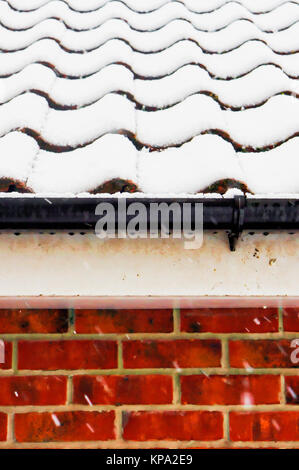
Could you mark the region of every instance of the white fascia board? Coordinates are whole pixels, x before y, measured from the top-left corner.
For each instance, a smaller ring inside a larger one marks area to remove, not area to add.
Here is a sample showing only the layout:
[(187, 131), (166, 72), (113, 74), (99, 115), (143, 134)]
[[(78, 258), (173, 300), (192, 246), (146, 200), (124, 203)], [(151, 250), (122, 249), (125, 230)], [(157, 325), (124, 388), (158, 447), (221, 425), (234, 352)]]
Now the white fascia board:
[(196, 250), (186, 250), (181, 240), (131, 240), (117, 239), (101, 241), (92, 232), (84, 235), (77, 233), (72, 235), (61, 232), (56, 234), (24, 232), (19, 235), (3, 231), (0, 236), (0, 306), (23, 307), (46, 305), (51, 300), (57, 306), (78, 306), (83, 309), (89, 306), (107, 308), (126, 306), (127, 308), (147, 306), (165, 307), (172, 306), (218, 306), (229, 301), (232, 306), (261, 305), (298, 305), (299, 287), (298, 277), (299, 255), (299, 234), (276, 233), (266, 236), (262, 234), (243, 234), (234, 253), (229, 251), (227, 236), (224, 232), (205, 233), (203, 246)]

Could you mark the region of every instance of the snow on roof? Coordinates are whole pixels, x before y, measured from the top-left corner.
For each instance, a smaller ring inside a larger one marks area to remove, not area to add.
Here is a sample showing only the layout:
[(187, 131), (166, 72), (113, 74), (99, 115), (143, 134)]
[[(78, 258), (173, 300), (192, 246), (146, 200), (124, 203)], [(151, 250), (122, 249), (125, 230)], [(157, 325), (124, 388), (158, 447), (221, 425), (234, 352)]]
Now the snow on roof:
[(231, 188), (258, 194), (299, 194), (299, 1), (271, 0), (83, 0), (0, 0), (0, 192), (15, 192), (69, 194), (115, 192), (132, 192), (158, 194), (224, 193)]

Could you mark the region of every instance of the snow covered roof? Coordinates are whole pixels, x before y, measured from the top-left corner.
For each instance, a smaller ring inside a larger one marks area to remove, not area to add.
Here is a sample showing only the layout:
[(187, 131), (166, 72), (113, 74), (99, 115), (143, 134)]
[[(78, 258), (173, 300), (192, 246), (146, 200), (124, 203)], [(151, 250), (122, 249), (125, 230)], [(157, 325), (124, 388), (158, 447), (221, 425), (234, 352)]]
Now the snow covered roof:
[(299, 193), (299, 1), (271, 0), (120, 0), (0, 0), (0, 191), (67, 194), (115, 192), (176, 193), (224, 192), (230, 187), (257, 194)]

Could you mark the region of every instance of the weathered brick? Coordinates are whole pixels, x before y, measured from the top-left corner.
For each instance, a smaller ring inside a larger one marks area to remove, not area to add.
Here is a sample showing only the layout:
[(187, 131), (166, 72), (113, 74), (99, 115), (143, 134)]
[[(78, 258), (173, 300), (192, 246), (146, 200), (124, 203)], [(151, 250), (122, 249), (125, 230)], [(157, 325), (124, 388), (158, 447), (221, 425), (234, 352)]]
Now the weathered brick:
[(0, 441), (5, 441), (7, 437), (7, 415), (4, 413), (0, 413)]
[(270, 404), (279, 403), (280, 385), (280, 376), (236, 376), (232, 375), (228, 376), (218, 376), (214, 375), (210, 376), (201, 375), (195, 376), (189, 375), (187, 376), (181, 376), (181, 392), (183, 404), (222, 405), (233, 405), (242, 404), (246, 405), (261, 404)]
[[(293, 360), (295, 347), (291, 347), (292, 339), (250, 339), (249, 335), (243, 340), (229, 339), (230, 366), (241, 368), (243, 372), (207, 376), (200, 371), (204, 367), (221, 367), (221, 341), (217, 339), (181, 338), (172, 339), (173, 319), (171, 310), (76, 310), (76, 333), (99, 335), (96, 340), (75, 337), (56, 340), (35, 341), (30, 333), (65, 333), (68, 328), (68, 312), (64, 310), (0, 310), (0, 332), (11, 334), (28, 333), (27, 341), (17, 340), (19, 369), (54, 371), (55, 375), (22, 375), (0, 374), (0, 407), (15, 407), (15, 434), (17, 442), (62, 442), (99, 441), (99, 447), (105, 446), (105, 440), (116, 439), (114, 411), (95, 411), (93, 405), (124, 405), (123, 422), (123, 439), (141, 442), (140, 447), (148, 446), (144, 441), (153, 440), (161, 441), (158, 447), (163, 446), (163, 440), (188, 441), (187, 447), (194, 447), (193, 440), (207, 441), (199, 448), (209, 447), (209, 441), (223, 439), (223, 422), (222, 411), (213, 411), (213, 406), (244, 405), (243, 412), (230, 411), (230, 442), (219, 441), (211, 446), (228, 448), (243, 440), (245, 447), (255, 446), (254, 441), (266, 441), (269, 449), (278, 441), (299, 441), (299, 411), (292, 405), (287, 412), (278, 408), (281, 383), (279, 374), (242, 375), (246, 368), (294, 367), (285, 373), (296, 374), (297, 362)], [(186, 309), (181, 311), (181, 329), (186, 332), (237, 333), (264, 333), (278, 331), (278, 309)], [(173, 379), (163, 368), (182, 369), (187, 367), (194, 368), (196, 375), (180, 375), (181, 405), (202, 405), (208, 407), (205, 411), (187, 407), (157, 409), (157, 405), (173, 404)], [(101, 339), (100, 333), (127, 335), (118, 339), (122, 342), (124, 367), (134, 369), (160, 368), (161, 375), (148, 370), (123, 375), (117, 368), (117, 341)], [(299, 404), (299, 375), (286, 375), (285, 380), (286, 403), (290, 405)], [(80, 411), (64, 406), (62, 411), (60, 405), (66, 405), (67, 377), (58, 370), (80, 370), (73, 377), (73, 402)], [(284, 330), (298, 334), (298, 308), (283, 310)], [(4, 340), (6, 362), (0, 368), (10, 369), (12, 365), (12, 342)], [(7, 416), (3, 411), (0, 415), (0, 441), (7, 439)], [(144, 336), (130, 339), (130, 333), (164, 333), (148, 339)], [(51, 406), (52, 413), (32, 406)], [(97, 375), (84, 375), (90, 369), (98, 370)], [(150, 410), (138, 411), (143, 405), (153, 405)], [(107, 376), (101, 369), (115, 369), (118, 375), (109, 371)], [(269, 405), (256, 411), (255, 405)], [(18, 405), (27, 406), (29, 410), (19, 409)]]
[(113, 341), (105, 341), (97, 340), (93, 341), (83, 340), (70, 340), (68, 341), (20, 341), (18, 345), (18, 363), (19, 369), (40, 370), (50, 370), (67, 369), (71, 370), (78, 369), (104, 369), (115, 368), (117, 365), (117, 344)]
[(0, 333), (6, 334), (29, 333), (64, 333), (68, 331), (68, 311), (64, 309), (58, 310), (57, 309), (49, 310), (24, 309), (18, 310), (6, 310), (2, 309), (0, 312)]
[(7, 369), (11, 369), (12, 365), (12, 343), (10, 342), (5, 341), (0, 338), (0, 369), (7, 370)]
[(37, 405), (54, 405), (65, 404), (66, 400), (66, 391), (67, 379), (66, 377), (50, 376), (15, 376), (13, 377), (0, 377), (0, 406)]
[(284, 368), (291, 368), (296, 366), (291, 359), (291, 355), (293, 351), (291, 347), (291, 340), (278, 340), (246, 340), (230, 341), (229, 346), (230, 363), (231, 367), (242, 368), (275, 368), (279, 367)]
[(17, 442), (49, 442), (53, 441), (57, 442), (78, 441), (86, 441), (109, 440), (115, 438), (115, 433), (114, 424), (115, 416), (113, 411), (105, 412), (100, 412), (70, 411), (72, 412), (39, 413), (35, 412), (18, 414), (15, 415), (15, 436)]
[(96, 333), (100, 334), (115, 333), (167, 333), (173, 331), (173, 317), (172, 310), (166, 309), (148, 310), (117, 310), (107, 309), (105, 310), (75, 310), (75, 316), (76, 320), (75, 325), (75, 329), (77, 333)]
[(299, 376), (286, 376), (285, 379), (285, 387), (286, 399), (287, 403), (294, 404), (299, 404)]
[(264, 411), (262, 412), (231, 412), (229, 417), (230, 421), (230, 439), (233, 441), (299, 441), (299, 412), (277, 411)]
[(110, 404), (114, 405), (129, 404), (167, 404), (172, 402), (172, 377), (159, 375), (141, 375), (119, 376), (109, 376), (105, 375), (97, 376), (85, 376), (76, 376), (73, 378), (74, 386), (74, 403), (91, 404)]
[(134, 341), (123, 341), (123, 354), (124, 366), (128, 368), (178, 368), (183, 367), (187, 368), (198, 367), (213, 367), (220, 366), (221, 356), (221, 343), (217, 340), (189, 340), (156, 340)]
[(299, 332), (299, 307), (295, 308), (285, 308), (283, 311), (283, 323), (284, 331), (291, 332)]
[(204, 308), (200, 309), (181, 309), (181, 330), (185, 332), (201, 332), (224, 333), (257, 333), (274, 332), (278, 331), (278, 310), (273, 308), (210, 308)]
[(161, 412), (151, 411), (142, 411), (138, 412), (128, 412), (123, 414), (123, 437), (127, 440), (143, 441), (150, 440), (181, 440), (185, 441), (194, 440), (202, 440), (206, 441), (222, 439), (223, 435), (223, 418), (221, 412), (199, 411), (165, 411)]

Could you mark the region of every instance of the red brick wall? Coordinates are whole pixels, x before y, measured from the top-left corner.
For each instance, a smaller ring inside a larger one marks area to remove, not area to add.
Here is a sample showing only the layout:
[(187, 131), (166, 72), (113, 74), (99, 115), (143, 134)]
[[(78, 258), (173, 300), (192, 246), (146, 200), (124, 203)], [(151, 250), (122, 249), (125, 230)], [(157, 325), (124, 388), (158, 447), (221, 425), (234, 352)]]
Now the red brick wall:
[(299, 309), (260, 309), (137, 310), (133, 311), (107, 310), (90, 311), (54, 310), (0, 310), (0, 339), (5, 343), (5, 362), (0, 365), (0, 448), (27, 447), (98, 447), (102, 448), (143, 447), (205, 448), (210, 447), (299, 447), (299, 355), (292, 340), (299, 337)]

